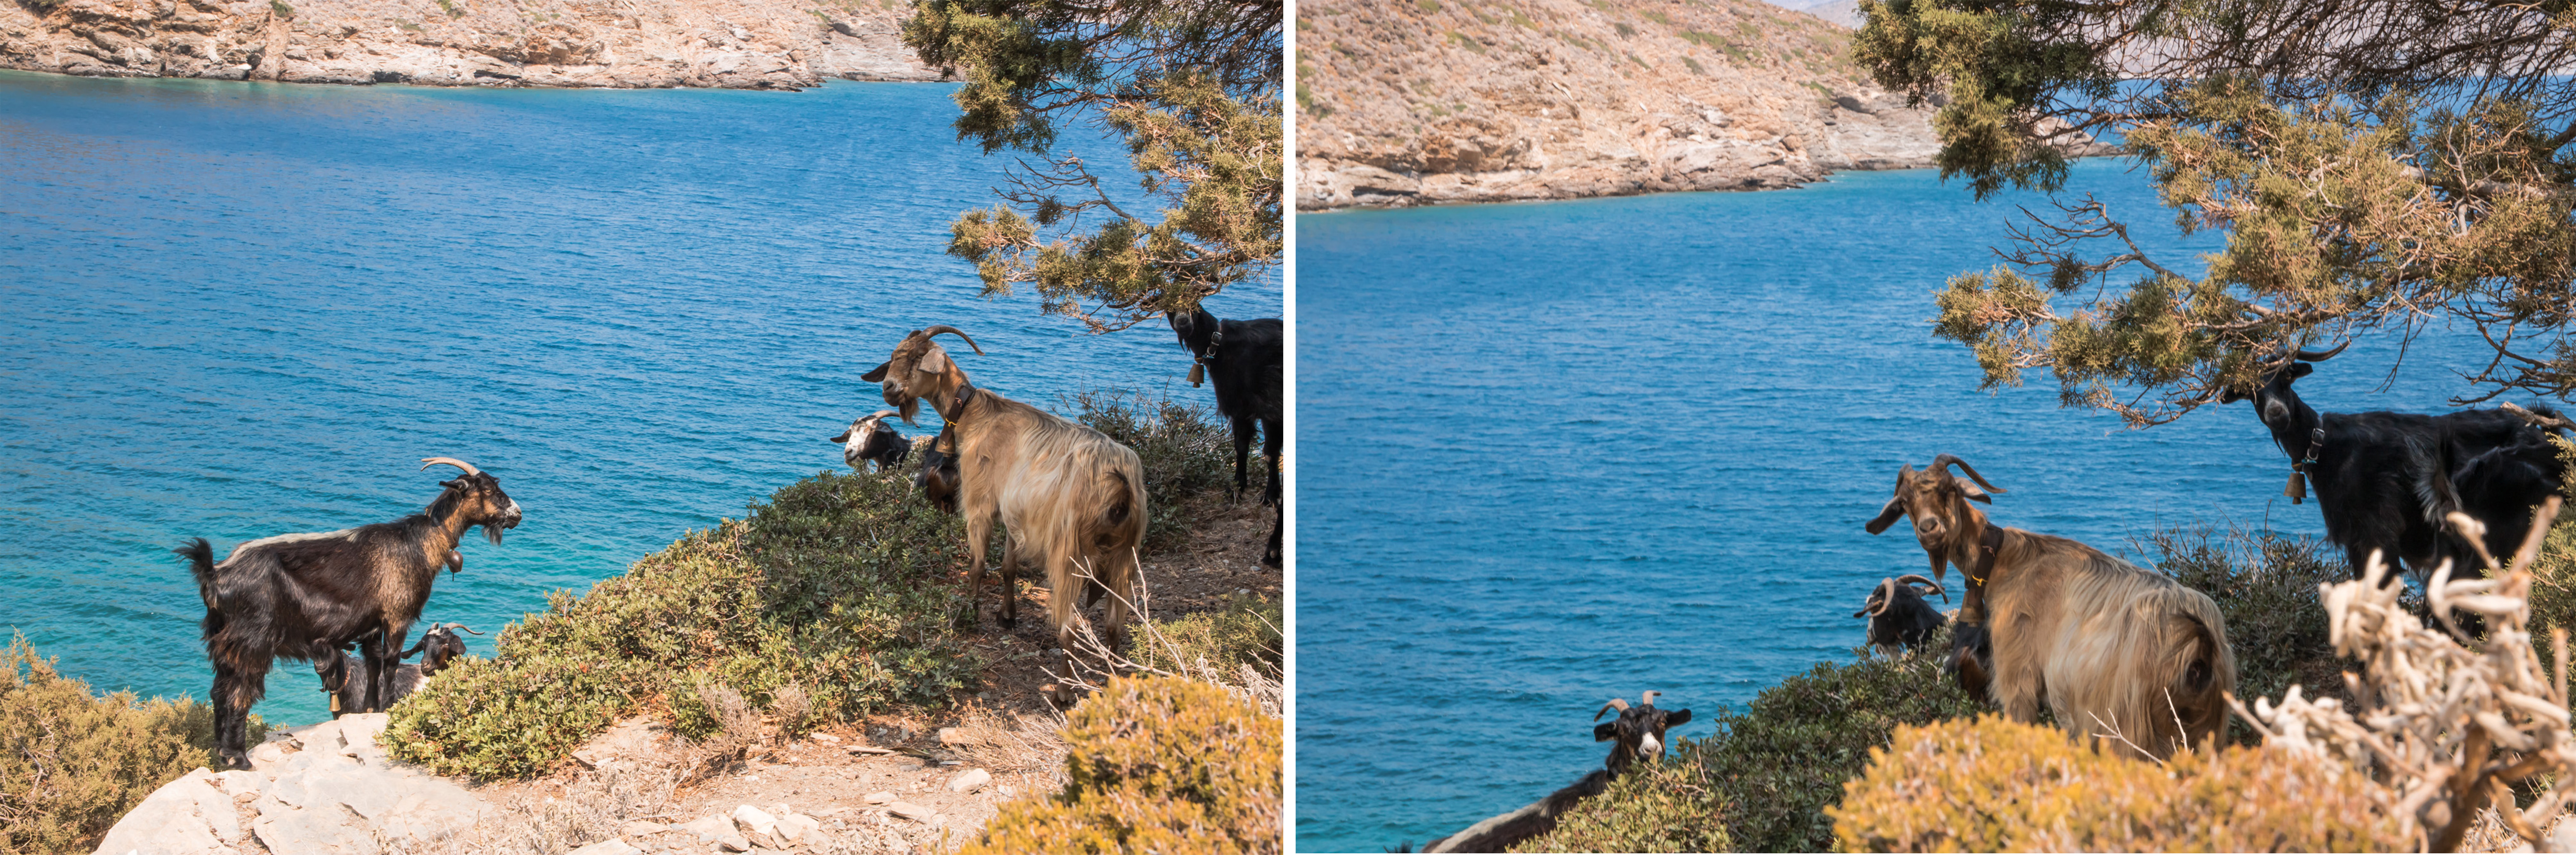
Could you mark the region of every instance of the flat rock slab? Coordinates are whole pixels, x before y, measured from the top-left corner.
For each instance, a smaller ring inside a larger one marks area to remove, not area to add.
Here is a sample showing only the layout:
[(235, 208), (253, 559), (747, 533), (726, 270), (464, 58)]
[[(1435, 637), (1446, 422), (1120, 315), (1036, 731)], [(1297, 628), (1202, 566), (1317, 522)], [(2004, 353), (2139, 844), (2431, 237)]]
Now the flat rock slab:
[(113, 826), (95, 853), (102, 855), (169, 853), (240, 855), (264, 847), (274, 855), (374, 855), (380, 840), (434, 842), (470, 829), (491, 807), (456, 782), (389, 760), (378, 740), (387, 718), (382, 713), (345, 715), (334, 721), (283, 731), (253, 751), (254, 770), (216, 773), (201, 768), (163, 786)]

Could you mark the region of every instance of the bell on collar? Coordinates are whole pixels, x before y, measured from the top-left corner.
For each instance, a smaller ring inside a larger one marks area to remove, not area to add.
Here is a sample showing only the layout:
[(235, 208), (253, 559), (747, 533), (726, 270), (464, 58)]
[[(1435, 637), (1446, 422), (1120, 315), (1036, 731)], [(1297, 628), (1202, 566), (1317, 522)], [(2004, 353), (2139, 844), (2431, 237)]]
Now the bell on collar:
[(1204, 378), (1204, 363), (1194, 362), (1187, 376), (1188, 382), (1195, 388), (1201, 385)]
[(2287, 485), (2285, 486), (2284, 495), (2291, 498), (2294, 504), (2301, 504), (2306, 494), (2306, 485), (2303, 473), (2294, 468), (2290, 474)]

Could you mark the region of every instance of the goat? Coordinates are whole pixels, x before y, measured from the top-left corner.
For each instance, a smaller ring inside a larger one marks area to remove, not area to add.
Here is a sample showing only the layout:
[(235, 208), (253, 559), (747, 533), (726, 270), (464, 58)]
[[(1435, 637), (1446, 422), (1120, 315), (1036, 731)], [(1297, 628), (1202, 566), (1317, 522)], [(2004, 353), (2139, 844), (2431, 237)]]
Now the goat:
[[(2530, 530), (2531, 510), (2549, 495), (2564, 495), (2556, 449), (2548, 438), (2564, 428), (2541, 429), (2506, 409), (2478, 409), (2431, 415), (2386, 412), (2320, 413), (2303, 402), (2291, 385), (2344, 347), (2320, 353), (2300, 349), (2254, 391), (2222, 393), (2221, 403), (2250, 400), (2278, 446), (2293, 459), (2289, 496), (2303, 498), (2302, 478), (2312, 482), (2329, 541), (2343, 547), (2354, 578), (2360, 578), (2370, 552), (2379, 551), (2420, 580), (2447, 558), (2467, 567), (2476, 554), (2445, 521), (2449, 512), (2463, 512), (2490, 523), (2483, 541), (2491, 554), (2511, 554)], [(2536, 405), (2533, 410), (2555, 422), (2556, 411)]]
[(1868, 596), (1863, 609), (1853, 613), (1853, 618), (1868, 617), (1867, 642), (1886, 655), (1894, 655), (1900, 647), (1909, 650), (1918, 646), (1946, 623), (1946, 618), (1925, 599), (1924, 585), (1948, 601), (1947, 592), (1937, 583), (1914, 573), (1884, 580)]
[(1049, 617), (1060, 649), (1072, 649), (1077, 611), (1071, 594), (1077, 566), (1114, 595), (1107, 609), (1107, 642), (1117, 645), (1135, 595), (1139, 551), (1145, 535), (1147, 506), (1141, 462), (1135, 452), (1095, 430), (1006, 397), (979, 389), (931, 338), (953, 333), (981, 354), (973, 340), (955, 327), (939, 325), (909, 333), (895, 348), (887, 361), (861, 377), (882, 384), (883, 398), (909, 422), (925, 398), (948, 424), (959, 469), (958, 506), (965, 519), (970, 560), (967, 620), (975, 620), (993, 524), (998, 520), (1007, 530), (999, 621), (1005, 628), (1016, 626), (1015, 565), (1033, 561), (1043, 567), (1051, 595)]
[[(2216, 739), (2229, 714), (2224, 697), (2234, 688), (2237, 669), (2218, 607), (2209, 597), (2161, 574), (2138, 568), (2072, 539), (1995, 526), (1970, 503), (1979, 485), (2000, 492), (1961, 459), (1943, 453), (1922, 473), (1907, 466), (1900, 471), (1893, 496), (1865, 529), (1880, 534), (1900, 517), (1911, 517), (1919, 543), (1931, 558), (1936, 579), (1945, 564), (1956, 564), (1969, 579), (1957, 623), (1976, 626), (1985, 638), (1963, 633), (1964, 665), (1990, 671), (1987, 692), (2011, 719), (2034, 722), (2041, 702), (2048, 704), (2060, 726), (2080, 734), (2108, 727), (2139, 755), (2161, 759), (2180, 747)], [(1977, 657), (1971, 644), (1989, 644), (1990, 654)], [(1947, 471), (1955, 464), (1973, 483)]]
[[(1419, 851), (1426, 853), (1502, 852), (1556, 829), (1562, 816), (1586, 799), (1603, 794), (1612, 780), (1625, 773), (1633, 763), (1658, 757), (1663, 752), (1663, 737), (1667, 730), (1690, 722), (1690, 709), (1664, 711), (1653, 706), (1660, 692), (1646, 691), (1641, 705), (1631, 708), (1623, 698), (1612, 698), (1595, 714), (1595, 741), (1617, 740), (1604, 768), (1592, 770), (1575, 782), (1523, 808), (1483, 820), (1459, 832), (1432, 841)], [(1599, 722), (1600, 717), (1615, 708), (1621, 714), (1610, 722)]]
[(494, 544), (524, 516), (493, 476), (452, 457), (425, 458), (423, 468), (451, 464), (465, 473), (440, 485), (443, 489), (424, 511), (393, 521), (331, 532), (279, 535), (240, 544), (218, 565), (208, 541), (199, 537), (174, 550), (189, 563), (208, 613), (202, 623), (203, 639), (215, 673), (212, 691), (218, 760), (234, 768), (250, 768), (244, 744), (247, 713), (265, 693), (265, 678), (274, 660), (338, 659), (341, 649), (363, 641), (359, 665), (364, 683), (357, 711), (378, 712), (388, 703), (401, 644), (429, 596), (437, 570), (462, 564), (450, 559), (466, 530), (479, 525)]
[[(1657, 759), (1663, 751), (1663, 737), (1668, 728), (1688, 723), (1692, 716), (1689, 709), (1666, 711), (1653, 706), (1661, 692), (1647, 691), (1641, 696), (1642, 704), (1630, 707), (1623, 698), (1611, 698), (1595, 715), (1594, 737), (1596, 742), (1615, 740), (1612, 752), (1605, 760), (1605, 768), (1612, 779), (1621, 776), (1633, 763)], [(1614, 708), (1620, 713), (1613, 721), (1599, 722), (1600, 718)]]
[[(1230, 422), (1236, 453), (1236, 476), (1232, 496), (1248, 488), (1248, 451), (1256, 420), (1260, 425), (1267, 468), (1264, 503), (1281, 504), (1280, 455), (1284, 417), (1283, 325), (1281, 319), (1222, 320), (1195, 306), (1185, 312), (1169, 312), (1166, 317), (1183, 346), (1195, 356), (1191, 379), (1195, 386), (1204, 368), (1212, 381), (1219, 414)], [(1284, 508), (1277, 516), (1262, 561), (1267, 566), (1280, 565)]]
[(892, 410), (881, 410), (853, 422), (843, 433), (832, 437), (830, 441), (844, 444), (844, 461), (855, 470), (865, 471), (865, 464), (875, 462), (876, 471), (883, 472), (901, 462), (910, 450), (912, 443), (895, 430), (883, 424), (884, 417), (895, 415)]
[[(401, 664), (395, 668), (391, 694), (384, 702), (388, 708), (416, 691), (431, 677), (467, 652), (464, 643), (453, 631), (458, 628), (477, 635), (483, 634), (460, 623), (435, 624), (423, 634), (418, 643), (397, 655), (400, 660), (423, 654), (419, 664)], [(331, 695), (331, 709), (335, 718), (346, 711), (359, 709), (363, 703), (362, 687), (346, 680), (348, 674), (362, 665), (356, 656), (343, 655), (314, 663), (314, 667), (321, 680), (324, 693)]]
[(957, 493), (961, 479), (954, 454), (954, 431), (944, 425), (939, 434), (919, 444), (917, 454), (921, 464), (914, 481), (916, 489), (938, 510), (951, 514), (957, 513)]

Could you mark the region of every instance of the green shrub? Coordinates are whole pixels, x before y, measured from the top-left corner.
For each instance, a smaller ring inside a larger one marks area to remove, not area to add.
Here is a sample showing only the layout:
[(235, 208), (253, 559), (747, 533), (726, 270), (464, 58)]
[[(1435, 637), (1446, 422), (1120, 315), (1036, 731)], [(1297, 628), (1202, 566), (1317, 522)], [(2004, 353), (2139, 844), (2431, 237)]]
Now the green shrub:
[(1234, 674), (1245, 664), (1276, 680), (1282, 672), (1284, 611), (1280, 601), (1254, 597), (1232, 597), (1217, 609), (1154, 622), (1155, 628), (1174, 650), (1143, 642), (1133, 644), (1135, 661), (1149, 667), (1186, 674), (1195, 672), (1201, 662), (1223, 674)]
[(1261, 715), (1254, 705), (1210, 684), (1174, 677), (1116, 678), (1070, 713), (1065, 729), (1067, 785), (1051, 796), (1007, 803), (963, 853), (1275, 853), (1283, 851), (1282, 729), (1279, 719)]
[(1662, 762), (1636, 767), (1613, 783), (1603, 794), (1587, 799), (1560, 816), (1558, 826), (1549, 834), (1512, 848), (1517, 852), (1726, 852), (1738, 850), (1724, 823), (1718, 820), (1726, 811), (1714, 801), (1722, 796), (1708, 792), (1693, 780), (1695, 769), (1683, 763)]
[[(21, 634), (0, 655), (0, 852), (84, 852), (94, 847), (114, 823), (156, 789), (193, 769), (212, 765), (213, 714), (211, 706), (184, 699), (139, 701), (129, 691), (94, 696), (85, 682), (60, 676), (52, 660), (38, 655)], [(254, 744), (265, 738), (265, 725), (253, 715), (246, 736)]]
[(954, 626), (966, 607), (957, 578), (964, 565), (961, 525), (914, 496), (907, 473), (871, 475), (826, 472), (783, 488), (743, 519), (689, 535), (580, 596), (557, 591), (547, 611), (503, 629), (495, 660), (471, 661), (395, 706), (387, 733), (394, 755), (440, 772), (489, 779), (538, 775), (619, 717), (661, 707), (682, 735), (704, 737), (720, 726), (698, 695), (700, 684), (728, 686), (764, 709), (786, 693), (806, 709), (790, 727), (820, 720), (844, 720), (899, 706), (938, 707), (976, 678), (981, 663)]
[(1845, 851), (2415, 851), (2419, 843), (2377, 805), (2369, 779), (2332, 761), (2299, 760), (2273, 748), (2229, 746), (2217, 751), (2185, 751), (2160, 764), (2081, 747), (2060, 730), (2016, 723), (1991, 715), (1898, 730), (1891, 749), (1874, 751), (1867, 772), (1850, 784), (1842, 806), (1831, 808), (1837, 841)]
[[(1874, 748), (1885, 746), (1897, 726), (1922, 724), (1975, 713), (1981, 708), (1940, 671), (1938, 656), (1928, 652), (1889, 658), (1864, 655), (1850, 664), (1825, 663), (1763, 691), (1743, 710), (1716, 713), (1717, 732), (1703, 739), (1676, 738), (1661, 764), (1615, 783), (1611, 795), (1657, 790), (1654, 797), (1635, 801), (1604, 797), (1588, 800), (1561, 820), (1557, 831), (1528, 842), (1520, 851), (1705, 851), (1730, 847), (1750, 851), (1823, 851), (1833, 844), (1833, 826), (1822, 810), (1840, 801), (1843, 782), (1859, 774)], [(1947, 650), (1950, 634), (1945, 628), (1923, 646), (1926, 651)]]
[[(1150, 508), (1146, 552), (1152, 552), (1184, 544), (1217, 493), (1231, 486), (1234, 475), (1231, 427), (1219, 420), (1214, 410), (1184, 404), (1168, 397), (1116, 390), (1080, 393), (1064, 403), (1066, 408), (1078, 412), (1074, 419), (1133, 449), (1141, 458)], [(1267, 464), (1257, 450), (1248, 458), (1249, 498), (1257, 497), (1266, 480)]]

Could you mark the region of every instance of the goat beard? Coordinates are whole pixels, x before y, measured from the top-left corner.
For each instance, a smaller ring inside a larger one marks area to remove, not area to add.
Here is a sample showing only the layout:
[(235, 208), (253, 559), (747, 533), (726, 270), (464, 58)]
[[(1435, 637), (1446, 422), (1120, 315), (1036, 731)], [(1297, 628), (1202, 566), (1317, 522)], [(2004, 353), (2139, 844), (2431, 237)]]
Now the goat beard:
[(481, 526), (483, 533), (489, 542), (496, 546), (502, 544), (505, 529), (496, 525), (486, 524)]
[(920, 405), (920, 399), (916, 397), (909, 397), (898, 404), (900, 418), (908, 425), (917, 424), (916, 418)]

